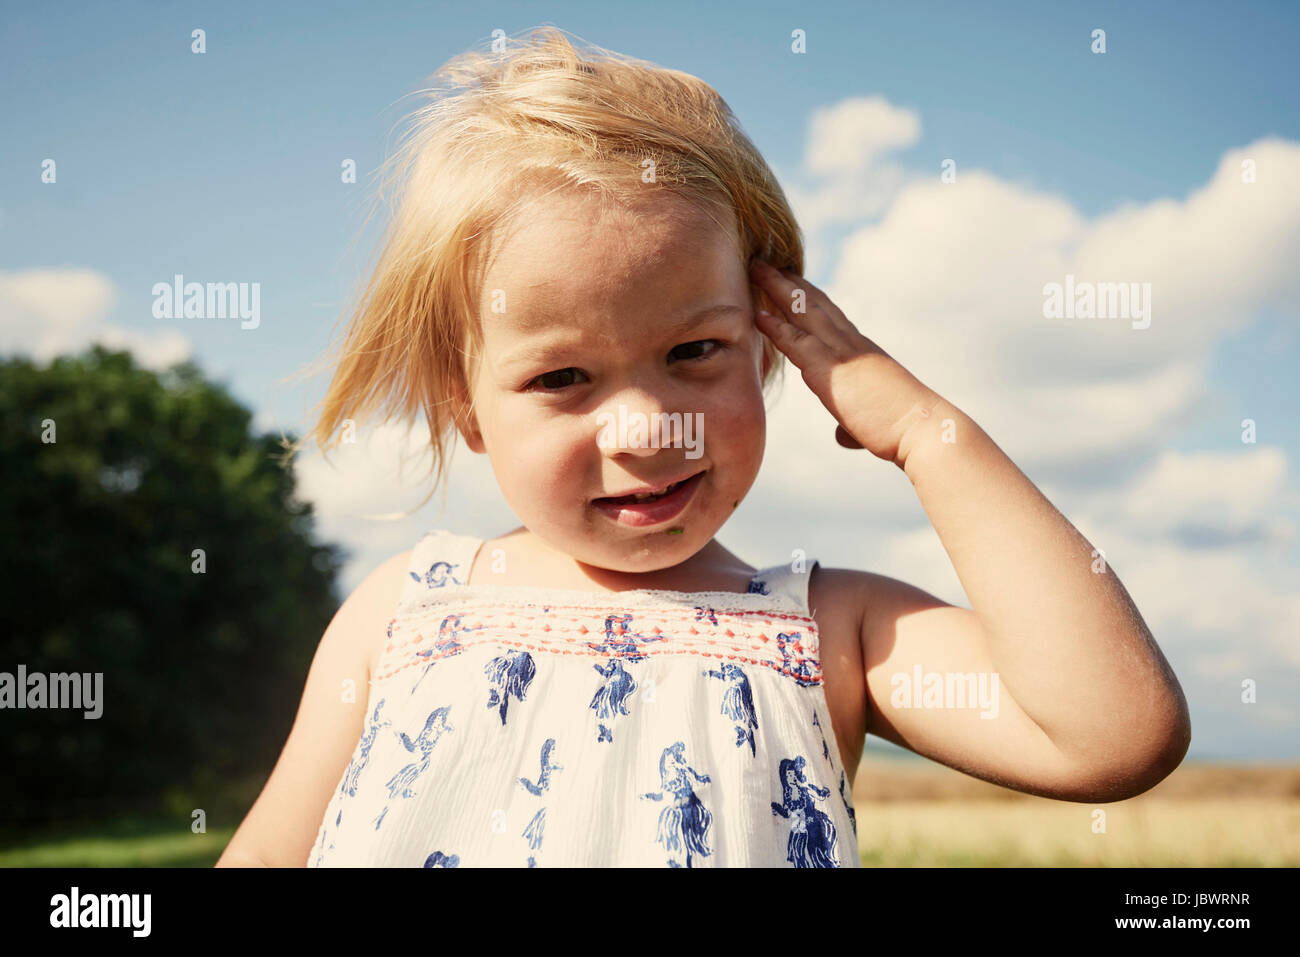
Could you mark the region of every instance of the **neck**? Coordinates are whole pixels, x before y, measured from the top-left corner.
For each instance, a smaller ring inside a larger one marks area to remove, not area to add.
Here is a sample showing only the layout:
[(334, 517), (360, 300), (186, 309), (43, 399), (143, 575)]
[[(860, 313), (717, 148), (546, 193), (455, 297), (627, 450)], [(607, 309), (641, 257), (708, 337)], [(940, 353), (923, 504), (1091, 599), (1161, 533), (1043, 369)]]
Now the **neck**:
[(684, 561), (674, 566), (645, 572), (623, 572), (581, 562), (551, 546), (526, 528), (521, 527), (510, 533), (509, 537), (518, 536), (519, 545), (532, 551), (537, 557), (537, 563), (555, 572), (555, 578), (588, 583), (575, 586), (584, 589), (593, 586), (600, 590), (619, 591), (637, 589), (658, 589), (678, 591), (744, 591), (754, 570), (739, 560), (714, 539)]

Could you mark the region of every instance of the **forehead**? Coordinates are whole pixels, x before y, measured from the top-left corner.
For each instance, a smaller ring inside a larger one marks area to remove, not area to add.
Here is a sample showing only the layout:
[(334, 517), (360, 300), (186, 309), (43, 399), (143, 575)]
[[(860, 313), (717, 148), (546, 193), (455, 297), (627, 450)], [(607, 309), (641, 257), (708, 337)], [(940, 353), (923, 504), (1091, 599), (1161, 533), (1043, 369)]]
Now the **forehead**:
[[(594, 232), (607, 241), (618, 238), (625, 240), (621, 246), (633, 251), (651, 244), (694, 239), (710, 244), (720, 239), (734, 240), (734, 211), (724, 205), (707, 204), (664, 189), (657, 189), (623, 202), (587, 191), (563, 190), (523, 198), (494, 240), (495, 253), (521, 262), (550, 260), (546, 253), (561, 239), (584, 240)], [(539, 245), (536, 240), (543, 238), (553, 241)]]
[(523, 331), (546, 321), (552, 309), (626, 313), (628, 306), (650, 300), (671, 308), (733, 292), (738, 278), (748, 288), (734, 231), (734, 214), (728, 209), (705, 208), (678, 195), (659, 190), (626, 206), (569, 191), (527, 201), (493, 239), (491, 254), (484, 273), (481, 314), (495, 327)]

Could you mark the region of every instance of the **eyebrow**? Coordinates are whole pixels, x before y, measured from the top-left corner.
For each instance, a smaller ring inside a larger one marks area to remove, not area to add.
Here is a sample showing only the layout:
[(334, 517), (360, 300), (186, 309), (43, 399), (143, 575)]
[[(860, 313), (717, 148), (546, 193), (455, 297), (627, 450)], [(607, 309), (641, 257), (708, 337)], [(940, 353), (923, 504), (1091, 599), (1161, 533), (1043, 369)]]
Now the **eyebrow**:
[[(512, 367), (541, 361), (550, 356), (576, 347), (573, 343), (564, 340), (548, 342), (535, 340), (543, 337), (539, 335), (534, 337), (509, 353), (499, 364)], [(713, 318), (730, 313), (743, 314), (747, 312), (746, 308), (733, 303), (722, 303), (706, 307), (665, 328), (664, 332), (665, 338), (672, 338), (686, 333)]]

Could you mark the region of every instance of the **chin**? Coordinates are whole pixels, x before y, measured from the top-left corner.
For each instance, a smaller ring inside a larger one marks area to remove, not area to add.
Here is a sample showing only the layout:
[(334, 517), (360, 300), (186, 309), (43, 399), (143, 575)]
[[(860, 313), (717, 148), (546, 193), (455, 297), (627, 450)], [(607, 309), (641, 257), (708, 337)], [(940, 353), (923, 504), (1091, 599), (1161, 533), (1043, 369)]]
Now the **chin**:
[(655, 529), (649, 532), (636, 532), (600, 550), (604, 553), (584, 563), (627, 574), (640, 574), (660, 571), (680, 564), (697, 551), (699, 547), (688, 544), (694, 540), (694, 536), (688, 539), (688, 530), (676, 535), (665, 534), (666, 529)]

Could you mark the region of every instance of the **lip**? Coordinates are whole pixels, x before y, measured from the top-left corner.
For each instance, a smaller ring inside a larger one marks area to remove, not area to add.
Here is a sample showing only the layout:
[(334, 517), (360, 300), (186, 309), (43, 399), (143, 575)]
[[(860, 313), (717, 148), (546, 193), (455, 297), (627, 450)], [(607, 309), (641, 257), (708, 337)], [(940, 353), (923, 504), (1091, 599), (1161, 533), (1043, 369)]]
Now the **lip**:
[(660, 492), (674, 484), (685, 481), (706, 470), (701, 470), (696, 472), (686, 473), (673, 479), (655, 486), (644, 485), (617, 493), (612, 493), (607, 496), (601, 496), (598, 498), (618, 498), (638, 494), (652, 494)]
[(616, 504), (598, 499), (591, 502), (594, 507), (617, 523), (634, 527), (647, 527), (671, 520), (683, 511), (692, 499), (707, 469), (688, 477), (678, 489), (663, 498), (641, 504)]

